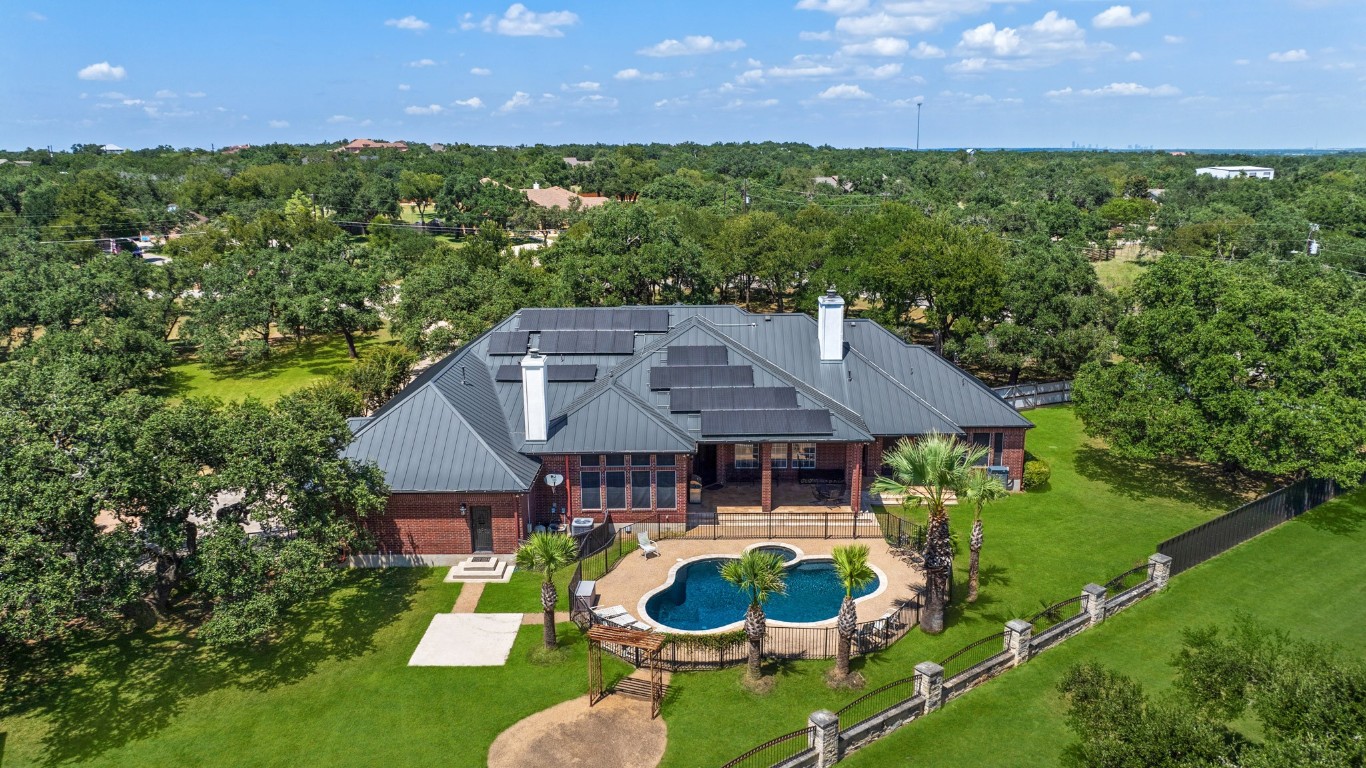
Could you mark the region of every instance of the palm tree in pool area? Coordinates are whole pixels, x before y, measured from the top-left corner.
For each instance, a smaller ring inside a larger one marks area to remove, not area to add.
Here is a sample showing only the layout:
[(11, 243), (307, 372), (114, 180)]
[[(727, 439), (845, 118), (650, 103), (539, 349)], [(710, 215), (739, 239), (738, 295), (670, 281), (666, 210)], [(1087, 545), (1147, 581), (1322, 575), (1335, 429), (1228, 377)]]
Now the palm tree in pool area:
[(927, 532), (924, 556), (926, 579), (925, 599), (920, 622), (923, 631), (930, 634), (942, 633), (952, 567), (952, 553), (947, 506), (949, 494), (960, 498), (976, 470), (975, 466), (987, 455), (987, 448), (959, 442), (951, 436), (935, 433), (914, 441), (905, 438), (883, 455), (884, 463), (891, 471), (890, 475), (877, 477), (869, 488), (876, 493), (901, 496), (903, 509), (924, 505), (928, 508)]
[(773, 553), (750, 549), (737, 559), (729, 560), (721, 566), (720, 573), (721, 577), (742, 592), (750, 601), (746, 614), (744, 627), (749, 646), (747, 677), (757, 679), (761, 676), (760, 651), (766, 631), (766, 618), (762, 605), (772, 596), (786, 593), (786, 575), (781, 558)]
[(837, 626), (839, 634), (836, 662), (836, 677), (841, 680), (848, 679), (852, 641), (857, 628), (857, 617), (856, 608), (852, 595), (854, 591), (863, 589), (878, 578), (868, 562), (869, 546), (861, 545), (836, 546), (831, 550), (835, 574), (846, 592), (838, 614)]
[(1008, 491), (1002, 482), (985, 471), (979, 469), (973, 473), (960, 498), (974, 506), (974, 520), (970, 539), (969, 582), (967, 602), (972, 603), (977, 599), (978, 589), (980, 552), (983, 542), (983, 531), (982, 512), (985, 505), (1002, 499), (1008, 496)]
[(533, 534), (521, 545), (516, 554), (516, 565), (525, 570), (542, 574), (541, 595), (544, 627), (543, 636), (546, 650), (553, 650), (557, 645), (555, 621), (555, 611), (558, 595), (553, 579), (555, 573), (576, 562), (579, 552), (577, 542), (569, 536), (561, 533), (538, 532)]

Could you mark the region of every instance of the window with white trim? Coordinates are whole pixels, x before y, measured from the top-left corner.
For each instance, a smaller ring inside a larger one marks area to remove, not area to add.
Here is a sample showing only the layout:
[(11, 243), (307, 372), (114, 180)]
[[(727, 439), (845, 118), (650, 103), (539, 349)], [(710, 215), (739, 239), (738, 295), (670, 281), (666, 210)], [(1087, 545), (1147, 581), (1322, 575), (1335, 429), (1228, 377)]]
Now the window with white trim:
[(772, 444), (771, 451), (771, 460), (770, 458), (771, 467), (775, 469), (784, 469), (788, 467), (788, 452), (789, 448), (788, 444), (782, 443)]
[(759, 467), (759, 452), (757, 444), (738, 444), (734, 446), (735, 456), (735, 467), (738, 469), (753, 469)]
[(796, 443), (792, 445), (791, 458), (793, 467), (800, 469), (814, 469), (816, 466), (816, 443)]

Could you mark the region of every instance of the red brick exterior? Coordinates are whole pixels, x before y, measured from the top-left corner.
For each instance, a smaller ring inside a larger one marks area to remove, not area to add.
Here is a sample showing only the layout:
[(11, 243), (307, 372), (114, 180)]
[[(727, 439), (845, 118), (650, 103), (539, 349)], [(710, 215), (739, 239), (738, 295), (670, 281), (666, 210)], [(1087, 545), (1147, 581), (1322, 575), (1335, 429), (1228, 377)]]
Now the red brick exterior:
[[(1026, 428), (979, 428), (965, 427), (966, 439), (971, 440), (971, 436), (974, 432), (1003, 433), (1003, 447), (1001, 465), (1008, 467), (1012, 490), (1017, 488), (1023, 474), (1026, 432)], [(868, 448), (868, 458), (863, 469), (866, 476), (873, 477), (882, 471), (882, 453), (889, 450), (903, 438), (898, 436), (884, 436), (876, 438)], [(918, 436), (908, 436), (914, 439)]]
[(772, 444), (766, 443), (760, 445), (761, 491), (761, 511), (765, 513), (772, 512), (773, 506), (772, 489), (773, 485), (772, 452)]
[[(627, 473), (626, 508), (611, 510), (613, 520), (619, 522), (633, 522), (657, 516), (668, 522), (685, 520), (689, 483), (692, 473), (692, 455), (676, 453), (674, 466), (660, 465), (655, 457), (649, 466), (603, 467), (587, 468), (591, 471), (623, 471)], [(583, 509), (580, 488), (580, 474), (584, 469), (580, 456), (543, 456), (543, 471), (564, 473), (567, 481), (554, 496), (553, 501), (562, 506), (568, 500), (570, 517), (590, 517), (599, 522), (605, 519), (607, 509)], [(664, 508), (655, 507), (655, 491), (652, 478), (651, 492), (652, 506), (643, 508), (634, 507), (629, 483), (632, 470), (637, 471), (675, 471), (675, 506)], [(532, 520), (542, 522), (549, 521), (550, 494), (542, 493), (532, 501)], [(605, 500), (605, 487), (602, 491)]]
[(469, 515), (461, 516), (458, 509), (463, 502), (467, 507), (486, 506), (492, 508), (493, 548), (494, 553), (510, 553), (515, 551), (525, 525), (526, 495), (514, 493), (395, 493), (390, 495), (385, 512), (364, 518), (363, 523), (374, 537), (378, 553), (412, 555), (465, 554), (474, 552)]
[(848, 443), (845, 447), (845, 460), (844, 469), (849, 491), (849, 501), (852, 511), (861, 512), (861, 501), (863, 473), (862, 468), (864, 444), (860, 443)]

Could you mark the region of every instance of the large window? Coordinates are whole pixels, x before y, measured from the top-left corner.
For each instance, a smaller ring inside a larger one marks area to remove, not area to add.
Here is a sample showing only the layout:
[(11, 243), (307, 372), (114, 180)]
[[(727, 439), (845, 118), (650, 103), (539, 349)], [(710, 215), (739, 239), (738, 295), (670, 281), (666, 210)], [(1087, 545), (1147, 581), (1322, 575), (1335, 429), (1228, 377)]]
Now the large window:
[(580, 457), (580, 465), (584, 467), (596, 467), (600, 466), (601, 458), (599, 455), (585, 455)]
[(631, 508), (636, 509), (647, 509), (651, 507), (651, 472), (647, 470), (631, 471)]
[(757, 444), (737, 444), (735, 447), (735, 467), (738, 469), (753, 469), (759, 467), (759, 452)]
[(602, 505), (601, 490), (600, 486), (601, 476), (597, 471), (585, 471), (580, 473), (581, 508), (588, 510), (600, 509)]
[(655, 473), (656, 479), (656, 489), (655, 493), (656, 503), (656, 508), (663, 509), (673, 509), (676, 505), (676, 473), (672, 471), (660, 471)]
[(814, 469), (816, 466), (816, 444), (812, 443), (797, 443), (792, 445), (792, 467), (800, 469)]
[(606, 467), (622, 467), (626, 465), (626, 456), (623, 454), (609, 454), (605, 456)]
[(770, 461), (773, 469), (784, 469), (788, 467), (788, 444), (782, 443), (772, 444), (771, 451), (771, 457)]
[(648, 467), (651, 463), (651, 454), (630, 454), (629, 464), (634, 467)]
[[(990, 449), (991, 445), (991, 437), (990, 433), (972, 433), (972, 440), (974, 447), (980, 449), (984, 448)], [(987, 465), (990, 457), (990, 451), (988, 450), (975, 464), (979, 466)]]
[(656, 466), (675, 466), (676, 460), (676, 456), (673, 454), (660, 454), (655, 456), (655, 462)]
[(622, 471), (609, 471), (604, 473), (604, 482), (606, 489), (606, 503), (608, 509), (626, 509), (626, 473)]

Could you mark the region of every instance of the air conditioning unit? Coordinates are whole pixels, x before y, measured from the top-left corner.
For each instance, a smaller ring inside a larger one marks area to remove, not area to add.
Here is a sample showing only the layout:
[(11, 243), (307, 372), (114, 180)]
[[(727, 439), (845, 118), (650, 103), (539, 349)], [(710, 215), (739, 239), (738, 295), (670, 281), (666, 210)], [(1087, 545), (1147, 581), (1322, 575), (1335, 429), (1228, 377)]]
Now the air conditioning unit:
[(574, 517), (571, 522), (570, 534), (575, 535), (584, 534), (591, 530), (595, 525), (594, 519), (590, 517)]
[(1004, 486), (1009, 487), (1009, 467), (1002, 465), (994, 465), (987, 468), (988, 475), (999, 480)]

